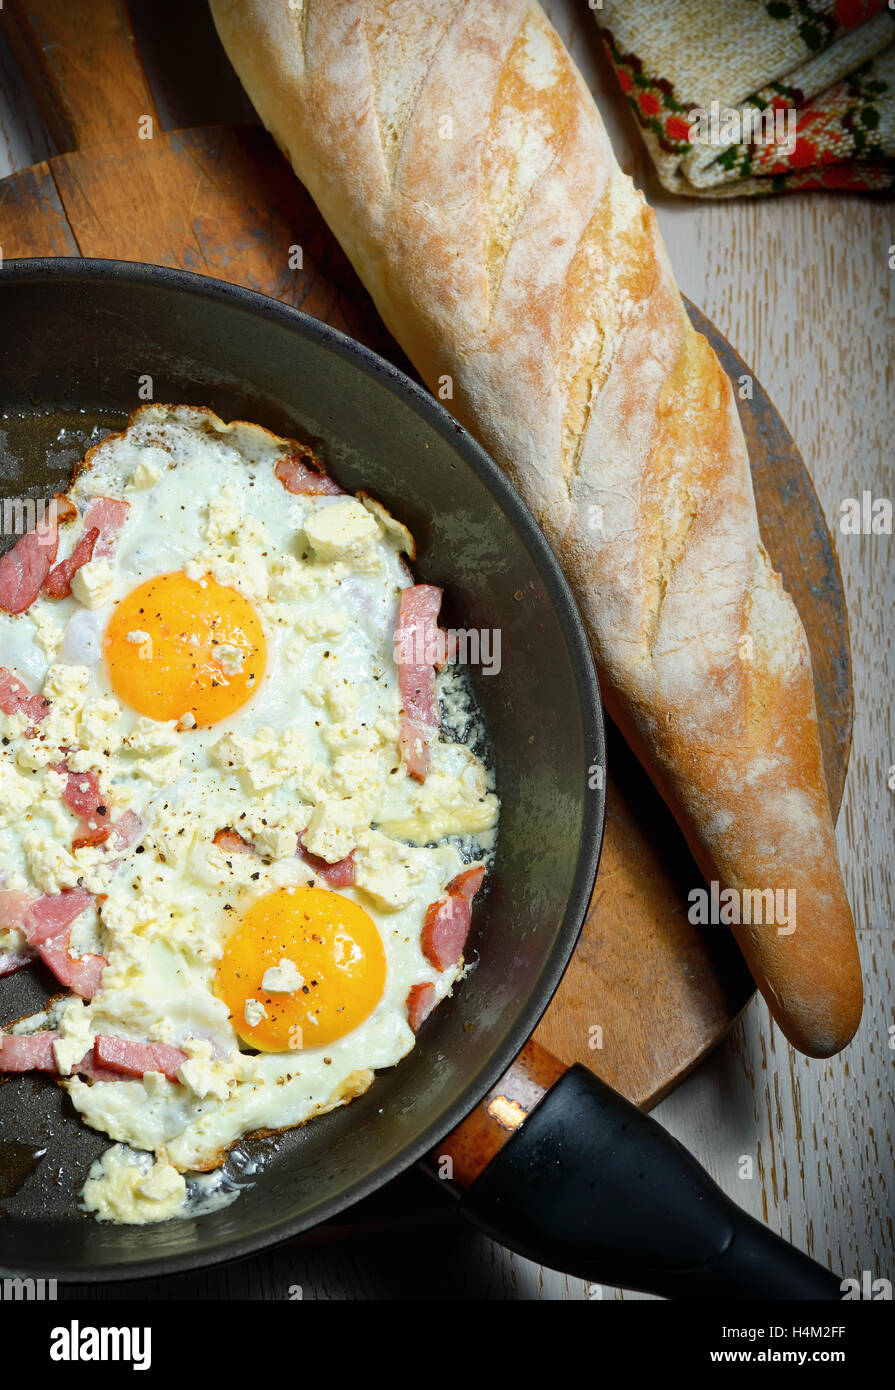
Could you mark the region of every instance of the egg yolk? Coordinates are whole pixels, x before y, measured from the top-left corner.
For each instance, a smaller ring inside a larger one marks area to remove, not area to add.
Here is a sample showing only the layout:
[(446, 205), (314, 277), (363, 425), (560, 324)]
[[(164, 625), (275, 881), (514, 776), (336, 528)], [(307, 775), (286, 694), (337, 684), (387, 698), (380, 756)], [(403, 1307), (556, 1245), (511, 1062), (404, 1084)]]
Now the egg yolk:
[[(234, 1029), (251, 1046), (259, 1050), (280, 1052), (327, 1045), (355, 1030), (373, 1011), (385, 990), (386, 962), (382, 939), (373, 921), (360, 906), (338, 893), (314, 887), (276, 889), (253, 905), (228, 941), (216, 971), (216, 992), (228, 1007)], [(262, 980), (269, 969), (279, 967), (282, 960), (289, 962), (287, 984), (296, 982), (292, 992), (265, 991)], [(254, 1025), (246, 1020), (246, 1001), (261, 1003), (267, 1015)]]
[(218, 584), (209, 575), (197, 582), (180, 571), (151, 579), (134, 590), (116, 606), (102, 642), (112, 686), (121, 700), (135, 711), (158, 721), (179, 720), (190, 715), (200, 727), (212, 725), (236, 713), (259, 687), (266, 667), (266, 643), (261, 623), (253, 606), (235, 589)]

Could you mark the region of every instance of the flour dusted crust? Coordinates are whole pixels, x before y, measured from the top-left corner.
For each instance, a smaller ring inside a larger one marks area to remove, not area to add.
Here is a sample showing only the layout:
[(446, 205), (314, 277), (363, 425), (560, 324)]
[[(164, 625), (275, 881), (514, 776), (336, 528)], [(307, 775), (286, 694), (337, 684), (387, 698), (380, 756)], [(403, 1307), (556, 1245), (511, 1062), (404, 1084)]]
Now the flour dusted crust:
[(652, 212), (617, 164), (591, 95), (539, 5), (519, 0), (210, 0), (221, 38), (256, 107), (352, 260), (390, 329), (433, 390), (446, 374), (453, 380), (452, 409), (508, 473), (542, 525), (574, 586), (598, 661), (605, 702), (679, 820), (704, 875), (734, 889), (796, 889), (797, 929), (786, 936), (771, 926), (733, 928), (774, 1016), (794, 1045), (814, 1056), (829, 1056), (851, 1039), (861, 1016), (861, 978), (853, 925), (840, 874), (821, 758), (809, 651), (801, 622), (761, 544), (746, 448), (729, 382), (709, 345), (689, 324)]

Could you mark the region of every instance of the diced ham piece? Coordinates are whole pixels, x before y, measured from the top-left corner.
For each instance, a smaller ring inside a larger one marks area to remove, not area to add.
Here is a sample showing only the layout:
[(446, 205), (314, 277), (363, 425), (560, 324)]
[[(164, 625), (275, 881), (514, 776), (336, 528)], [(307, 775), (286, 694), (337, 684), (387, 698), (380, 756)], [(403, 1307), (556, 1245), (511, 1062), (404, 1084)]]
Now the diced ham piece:
[(91, 1049), (79, 1063), (72, 1068), (71, 1075), (79, 1075), (93, 1081), (106, 1082), (119, 1082), (130, 1079), (117, 1070), (100, 1066), (96, 1063), (94, 1049)]
[[(96, 1037), (94, 1046), (72, 1070), (95, 1081), (120, 1081), (126, 1078), (140, 1078), (148, 1072), (159, 1072), (175, 1082), (177, 1069), (187, 1060), (187, 1054), (180, 1049), (157, 1043), (143, 1043), (111, 1037)], [(60, 1035), (53, 1031), (40, 1031), (29, 1035), (0, 1034), (0, 1073), (22, 1073), (34, 1070), (58, 1074), (53, 1045)]]
[(34, 1070), (54, 1073), (58, 1070), (52, 1045), (59, 1035), (49, 1030), (26, 1035), (4, 1034), (0, 1036), (0, 1073), (22, 1073)]
[(177, 1080), (177, 1071), (187, 1059), (187, 1054), (178, 1048), (164, 1044), (151, 1042), (144, 1043), (113, 1037), (96, 1037), (94, 1048), (94, 1062), (100, 1067), (134, 1077), (141, 1077), (148, 1072), (160, 1072), (170, 1080)]
[(33, 902), (27, 911), (23, 927), (28, 944), (36, 948), (42, 960), (62, 985), (85, 999), (91, 999), (99, 988), (103, 970), (107, 962), (102, 955), (88, 954), (76, 959), (69, 952), (72, 922), (93, 902), (92, 895), (76, 887), (55, 895), (47, 895)]
[(95, 548), (101, 533), (96, 526), (85, 532), (68, 558), (62, 561), (51, 570), (45, 582), (44, 589), (48, 596), (59, 599), (69, 596), (71, 592), (71, 582), (76, 572), (85, 564), (92, 560)]
[[(115, 822), (109, 828), (108, 842), (113, 849), (123, 853), (137, 845), (142, 837), (144, 828), (141, 818), (133, 810), (128, 810)], [(119, 856), (108, 862), (109, 870), (116, 871), (124, 861)], [(98, 907), (106, 900), (107, 895), (101, 893), (96, 899)]]
[(97, 816), (87, 820), (81, 821), (72, 840), (72, 851), (87, 847), (96, 847), (102, 845), (108, 840), (111, 833), (111, 827), (106, 819)]
[(16, 614), (26, 611), (38, 595), (55, 560), (58, 547), (58, 530), (53, 509), (49, 513), (49, 522), (23, 534), (10, 549), (0, 556), (0, 609)]
[(429, 906), (426, 912), (421, 938), (421, 948), (425, 956), (436, 969), (443, 971), (456, 965), (462, 954), (471, 923), (471, 904), (465, 896), (458, 894), (441, 900)]
[(107, 962), (105, 957), (95, 954), (88, 954), (76, 959), (69, 952), (70, 931), (66, 930), (53, 937), (39, 948), (41, 958), (62, 985), (85, 1000), (91, 1000), (100, 988), (102, 976)]
[(275, 475), (289, 493), (299, 495), (342, 495), (343, 489), (326, 474), (312, 452), (309, 450), (281, 460), (275, 465)]
[(93, 553), (93, 558), (104, 558), (112, 554), (117, 536), (125, 522), (129, 511), (129, 503), (106, 497), (97, 497), (90, 504), (85, 515), (84, 522), (85, 534), (93, 529), (98, 530), (99, 534)]
[(483, 882), (486, 868), (482, 865), (475, 865), (457, 875), (447, 886), (447, 897), (433, 904), (427, 909), (421, 939), (421, 947), (428, 960), (440, 971), (453, 967), (462, 955), (471, 922), (471, 904)]
[(218, 830), (213, 837), (214, 845), (226, 852), (235, 853), (253, 853), (251, 844), (230, 827), (225, 827)]
[(336, 888), (353, 886), (355, 882), (354, 850), (348, 856), (334, 863), (328, 863), (318, 857), (305, 854), (306, 861), (331, 887)]
[(402, 712), (399, 741), (410, 775), (422, 783), (428, 770), (429, 748), (440, 725), (435, 679), (436, 668), (444, 664), (449, 654), (447, 636), (438, 627), (437, 622), (443, 591), (432, 585), (416, 585), (402, 590), (395, 648), (402, 704)]
[(67, 777), (67, 785), (63, 793), (63, 799), (72, 811), (79, 816), (91, 817), (107, 809), (103, 802), (96, 773), (92, 771), (72, 772), (65, 763), (54, 764), (52, 770)]
[(5, 950), (0, 952), (0, 978), (14, 974), (19, 970), (31, 964), (36, 957), (36, 953), (31, 951), (20, 951)]
[(435, 1006), (435, 987), (430, 983), (412, 985), (408, 993), (406, 1004), (409, 1025), (415, 1034)]
[(354, 851), (341, 860), (331, 863), (305, 849), (302, 840), (302, 836), (299, 836), (299, 851), (304, 861), (312, 870), (326, 881), (332, 888), (353, 886), (355, 882), (355, 874)]
[(115, 849), (125, 851), (138, 844), (143, 832), (143, 823), (139, 815), (132, 810), (128, 810), (123, 813), (112, 827), (112, 843)]
[(112, 829), (110, 812), (102, 797), (96, 772), (90, 771), (78, 773), (70, 771), (65, 763), (53, 765), (53, 771), (68, 777), (67, 785), (63, 793), (63, 799), (72, 811), (81, 818), (72, 843), (73, 849), (103, 844), (110, 836)]
[(71, 925), (93, 902), (93, 896), (84, 889), (72, 888), (55, 895), (46, 895), (32, 902), (25, 916), (23, 926), (29, 945), (39, 948), (45, 942), (57, 936)]
[(29, 908), (35, 900), (33, 896), (25, 892), (14, 890), (0, 890), (0, 929), (7, 928), (24, 929)]
[(0, 711), (9, 715), (22, 712), (36, 724), (44, 718), (49, 707), (49, 702), (40, 695), (32, 695), (22, 681), (6, 668), (0, 667)]
[(446, 892), (450, 895), (464, 895), (471, 903), (479, 890), (485, 875), (485, 866), (477, 865), (461, 872), (448, 884)]

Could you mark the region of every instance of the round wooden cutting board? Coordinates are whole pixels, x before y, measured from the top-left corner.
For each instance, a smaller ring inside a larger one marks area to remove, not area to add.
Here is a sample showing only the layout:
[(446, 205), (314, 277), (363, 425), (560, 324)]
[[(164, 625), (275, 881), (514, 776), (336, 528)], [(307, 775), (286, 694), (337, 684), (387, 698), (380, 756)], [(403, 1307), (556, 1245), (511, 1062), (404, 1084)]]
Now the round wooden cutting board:
[[(77, 6), (10, 1), (0, 14), (23, 71), (42, 103), (56, 146), (71, 151), (0, 182), (0, 244), (4, 258), (77, 254), (149, 262), (216, 276), (268, 294), (336, 326), (416, 375), (378, 318), (372, 304), (313, 205), (266, 134), (255, 126), (162, 131), (122, 7), (113, 0), (94, 0), (89, 33), (78, 32)], [(600, 873), (578, 950), (536, 1037), (565, 1062), (583, 1061), (630, 1099), (647, 1106), (660, 1098), (724, 1037), (755, 988), (726, 929), (694, 927), (687, 919), (687, 892), (702, 882), (679, 830), (618, 733), (609, 729), (608, 818)], [(840, 804), (852, 732), (852, 689), (847, 619), (835, 550), (808, 474), (792, 439), (762, 389), (720, 334), (690, 305), (693, 323), (708, 336), (738, 390), (764, 541), (799, 609), (812, 650), (825, 764), (834, 814)]]

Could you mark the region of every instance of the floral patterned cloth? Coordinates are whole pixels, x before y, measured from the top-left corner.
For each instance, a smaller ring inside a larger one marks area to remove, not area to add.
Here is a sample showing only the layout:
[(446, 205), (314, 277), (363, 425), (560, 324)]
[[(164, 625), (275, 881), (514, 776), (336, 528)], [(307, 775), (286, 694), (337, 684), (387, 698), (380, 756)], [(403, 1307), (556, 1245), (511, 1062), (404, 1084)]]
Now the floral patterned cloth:
[(619, 81), (635, 113), (662, 184), (673, 193), (713, 197), (825, 188), (849, 191), (880, 191), (895, 188), (895, 13), (886, 0), (589, 0)]

